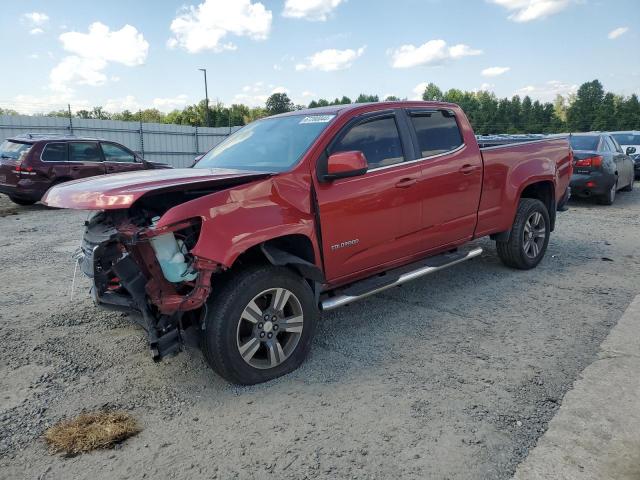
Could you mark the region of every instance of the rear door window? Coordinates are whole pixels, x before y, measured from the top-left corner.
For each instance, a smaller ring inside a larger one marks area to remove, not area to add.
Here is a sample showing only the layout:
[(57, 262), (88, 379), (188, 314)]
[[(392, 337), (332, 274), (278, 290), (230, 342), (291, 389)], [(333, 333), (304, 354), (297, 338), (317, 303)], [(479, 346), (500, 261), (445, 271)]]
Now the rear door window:
[(130, 152), (119, 146), (112, 144), (102, 143), (101, 145), (105, 160), (105, 161), (109, 162), (130, 163), (134, 163), (136, 160), (135, 156)]
[(8, 140), (4, 140), (0, 145), (0, 159), (5, 158), (16, 160), (22, 155), (26, 154), (32, 146), (32, 144), (26, 143), (15, 142)]
[(78, 162), (102, 162), (102, 157), (97, 143), (91, 142), (73, 142), (69, 144), (69, 156), (71, 161)]
[(351, 151), (361, 151), (365, 155), (370, 169), (397, 164), (405, 161), (399, 131), (394, 116), (380, 118), (376, 118), (356, 125), (347, 132), (332, 149), (332, 153)]
[(66, 162), (68, 159), (67, 143), (50, 143), (45, 146), (41, 156), (41, 159), (46, 162)]
[(456, 149), (463, 144), (462, 136), (454, 116), (444, 111), (415, 111), (410, 113), (410, 118), (416, 133), (422, 158), (436, 155), (448, 152)]

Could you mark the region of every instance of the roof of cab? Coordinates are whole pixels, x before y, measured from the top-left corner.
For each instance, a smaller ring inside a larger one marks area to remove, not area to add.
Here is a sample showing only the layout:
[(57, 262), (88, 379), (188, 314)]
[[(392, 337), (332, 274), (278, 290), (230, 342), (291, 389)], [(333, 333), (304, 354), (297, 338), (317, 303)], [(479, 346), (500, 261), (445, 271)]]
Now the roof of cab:
[(267, 118), (274, 118), (298, 115), (335, 115), (354, 110), (367, 108), (373, 105), (380, 107), (380, 109), (420, 107), (433, 107), (450, 108), (456, 106), (455, 104), (445, 102), (427, 101), (415, 101), (406, 100), (402, 101), (376, 102), (362, 103), (340, 104), (314, 108), (307, 108), (278, 114)]

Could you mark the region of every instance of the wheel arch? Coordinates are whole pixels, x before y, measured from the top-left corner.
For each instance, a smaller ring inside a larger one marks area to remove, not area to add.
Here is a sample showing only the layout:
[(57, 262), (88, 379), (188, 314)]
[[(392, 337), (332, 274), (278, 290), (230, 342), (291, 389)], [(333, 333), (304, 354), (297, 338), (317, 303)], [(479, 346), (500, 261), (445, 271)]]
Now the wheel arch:
[(547, 180), (533, 182), (525, 186), (518, 199), (527, 198), (539, 199), (546, 206), (550, 219), (550, 228), (552, 232), (555, 227), (556, 211), (555, 190), (555, 186), (553, 182), (549, 180)]
[(308, 280), (315, 283), (324, 283), (324, 275), (322, 269), (316, 265), (316, 255), (313, 242), (308, 236), (298, 233), (293, 233), (280, 236), (269, 239), (256, 244), (246, 250), (237, 257), (231, 266), (232, 270), (238, 263), (253, 262), (265, 262), (277, 266), (285, 266), (292, 269)]

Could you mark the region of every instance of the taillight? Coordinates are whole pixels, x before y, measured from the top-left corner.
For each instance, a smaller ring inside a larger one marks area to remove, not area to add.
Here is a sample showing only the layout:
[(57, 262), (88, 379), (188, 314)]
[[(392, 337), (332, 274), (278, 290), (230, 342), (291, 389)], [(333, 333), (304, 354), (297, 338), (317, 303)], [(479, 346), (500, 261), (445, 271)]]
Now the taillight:
[(601, 167), (603, 159), (603, 157), (601, 156), (592, 156), (594, 157), (590, 157), (582, 159), (576, 161), (575, 166), (578, 167), (591, 167), (596, 168)]

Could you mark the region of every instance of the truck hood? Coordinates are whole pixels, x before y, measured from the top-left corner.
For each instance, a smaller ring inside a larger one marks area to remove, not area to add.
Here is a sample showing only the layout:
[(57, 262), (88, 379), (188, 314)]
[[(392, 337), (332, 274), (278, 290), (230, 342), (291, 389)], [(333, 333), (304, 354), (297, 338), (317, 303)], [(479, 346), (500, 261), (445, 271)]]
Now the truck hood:
[(232, 186), (269, 176), (271, 173), (245, 171), (226, 169), (180, 168), (182, 169), (169, 169), (147, 170), (99, 176), (67, 182), (53, 187), (46, 192), (42, 199), (42, 203), (51, 207), (86, 210), (99, 210), (122, 209), (130, 207), (136, 201), (149, 192), (177, 191), (204, 188)]

